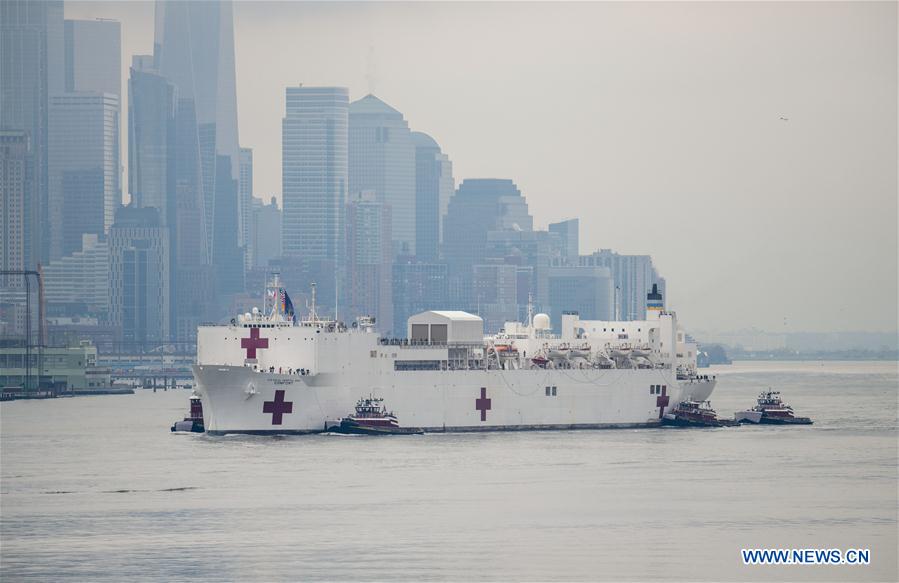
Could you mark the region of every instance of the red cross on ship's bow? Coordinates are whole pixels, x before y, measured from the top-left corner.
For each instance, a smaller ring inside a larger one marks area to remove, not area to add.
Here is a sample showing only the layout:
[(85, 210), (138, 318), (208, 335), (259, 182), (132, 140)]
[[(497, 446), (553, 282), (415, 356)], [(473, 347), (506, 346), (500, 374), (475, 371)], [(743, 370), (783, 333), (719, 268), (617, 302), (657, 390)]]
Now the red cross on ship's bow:
[(274, 400), (272, 401), (265, 401), (263, 404), (263, 413), (272, 414), (272, 425), (282, 425), (282, 415), (292, 413), (292, 407), (293, 403), (285, 400), (285, 390), (276, 390)]

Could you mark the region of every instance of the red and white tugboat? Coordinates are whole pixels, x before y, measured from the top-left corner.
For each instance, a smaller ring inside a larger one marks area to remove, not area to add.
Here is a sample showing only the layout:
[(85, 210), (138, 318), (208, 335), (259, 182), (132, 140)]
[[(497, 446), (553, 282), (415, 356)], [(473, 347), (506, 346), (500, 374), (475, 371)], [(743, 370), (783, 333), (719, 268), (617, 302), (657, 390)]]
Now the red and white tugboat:
[(331, 427), (329, 431), (346, 434), (382, 435), (389, 434), (422, 434), (424, 430), (414, 427), (400, 427), (397, 418), (392, 412), (388, 412), (383, 403), (383, 399), (370, 396), (360, 398), (356, 405), (354, 414), (341, 419), (339, 426)]
[(189, 432), (202, 433), (205, 431), (202, 407), (200, 396), (194, 393), (190, 397), (190, 408), (189, 415), (184, 418), (183, 421), (178, 421), (173, 424), (171, 428), (171, 432)]
[(662, 421), (663, 425), (682, 427), (720, 427), (724, 425), (717, 417), (716, 413), (711, 407), (708, 401), (699, 402), (695, 401), (682, 401), (672, 410), (663, 417)]
[(757, 405), (751, 409), (735, 413), (735, 421), (741, 423), (772, 424), (792, 424), (809, 425), (814, 422), (808, 417), (795, 417), (791, 406), (783, 402), (778, 391), (769, 390), (761, 392), (757, 400)]

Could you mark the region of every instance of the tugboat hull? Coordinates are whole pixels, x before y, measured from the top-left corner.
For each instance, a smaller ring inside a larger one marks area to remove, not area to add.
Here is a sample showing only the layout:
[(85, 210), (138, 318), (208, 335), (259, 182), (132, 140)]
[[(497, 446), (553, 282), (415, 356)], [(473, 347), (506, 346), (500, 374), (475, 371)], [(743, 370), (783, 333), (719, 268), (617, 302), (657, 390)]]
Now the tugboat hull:
[(673, 427), (722, 427), (723, 423), (716, 419), (700, 419), (686, 418), (674, 415), (666, 415), (662, 421), (662, 425)]
[(763, 415), (759, 423), (761, 424), (784, 425), (810, 425), (814, 423), (810, 418), (800, 417), (780, 418), (774, 417), (770, 417)]
[(370, 435), (400, 435), (423, 434), (424, 432), (421, 428), (409, 427), (377, 426), (361, 424), (356, 422), (344, 419), (339, 425), (327, 429), (331, 432), (345, 434)]
[(760, 423), (762, 417), (762, 413), (758, 411), (748, 410), (735, 413), (734, 416), (735, 422), (740, 423), (751, 423), (756, 424)]
[(190, 420), (175, 422), (171, 428), (171, 432), (184, 432), (201, 433), (205, 432), (203, 424)]

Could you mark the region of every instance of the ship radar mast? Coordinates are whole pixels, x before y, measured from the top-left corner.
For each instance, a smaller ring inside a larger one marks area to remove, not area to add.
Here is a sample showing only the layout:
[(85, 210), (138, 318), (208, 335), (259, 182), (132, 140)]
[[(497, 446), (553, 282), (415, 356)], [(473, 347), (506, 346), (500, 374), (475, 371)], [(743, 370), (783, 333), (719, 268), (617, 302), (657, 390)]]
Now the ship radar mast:
[(528, 328), (532, 330), (533, 324), (533, 315), (534, 310), (533, 305), (533, 296), (531, 292), (529, 292), (528, 295), (527, 313), (528, 323)]
[[(269, 320), (276, 320), (281, 313), (280, 308), (279, 295), (281, 287), (280, 276), (280, 272), (276, 271), (271, 273), (270, 279), (263, 294), (263, 307), (262, 314), (268, 314)], [(272, 302), (271, 309), (269, 312), (268, 303), (270, 295)]]

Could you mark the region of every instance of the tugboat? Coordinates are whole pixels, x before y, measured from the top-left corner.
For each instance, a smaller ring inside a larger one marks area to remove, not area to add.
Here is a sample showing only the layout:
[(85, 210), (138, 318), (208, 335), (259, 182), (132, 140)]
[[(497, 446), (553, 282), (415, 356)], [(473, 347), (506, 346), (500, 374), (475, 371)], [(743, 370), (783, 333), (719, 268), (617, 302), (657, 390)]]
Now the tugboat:
[(717, 418), (717, 414), (711, 407), (708, 401), (699, 402), (695, 401), (682, 401), (673, 410), (665, 415), (662, 420), (663, 425), (682, 427), (721, 427), (725, 424)]
[(358, 399), (355, 408), (355, 413), (342, 419), (338, 426), (327, 428), (328, 431), (345, 434), (381, 435), (396, 434), (424, 434), (423, 429), (415, 427), (401, 427), (393, 412), (388, 412), (383, 403), (383, 399), (371, 396)]
[(175, 422), (171, 427), (171, 432), (183, 432), (202, 433), (205, 431), (202, 407), (200, 396), (193, 392), (190, 397), (190, 408), (189, 415), (185, 417), (182, 421)]
[(795, 417), (791, 406), (783, 402), (778, 391), (769, 390), (761, 392), (757, 400), (757, 405), (751, 409), (735, 413), (734, 417), (736, 422), (743, 423), (768, 424), (788, 424), (809, 425), (814, 422), (808, 417)]

